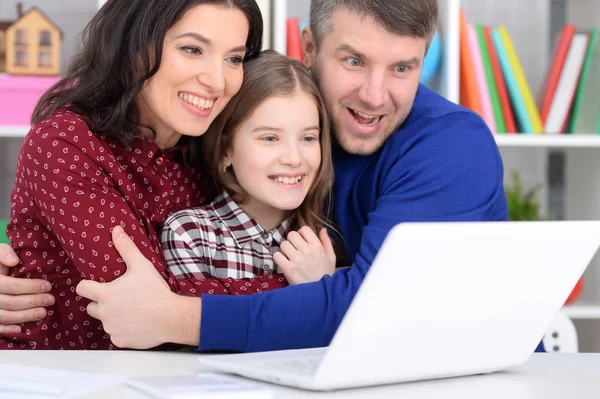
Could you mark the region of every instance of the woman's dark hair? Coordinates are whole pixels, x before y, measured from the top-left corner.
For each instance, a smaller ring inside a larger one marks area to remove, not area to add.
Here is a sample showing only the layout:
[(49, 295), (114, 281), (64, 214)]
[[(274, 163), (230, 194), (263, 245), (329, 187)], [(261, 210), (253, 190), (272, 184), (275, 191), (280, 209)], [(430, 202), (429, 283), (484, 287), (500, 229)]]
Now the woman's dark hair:
[(263, 26), (262, 16), (255, 0), (109, 0), (98, 12), (84, 30), (82, 37), (83, 46), (72, 62), (65, 76), (41, 97), (32, 115), (32, 124), (36, 124), (61, 108), (71, 109), (83, 116), (90, 129), (100, 135), (112, 138), (124, 145), (128, 144), (133, 137), (141, 134), (138, 108), (135, 100), (147, 80), (157, 72), (162, 58), (163, 44), (166, 33), (189, 9), (200, 4), (207, 4), (238, 9), (245, 13), (249, 23), (249, 32), (246, 44), (247, 50), (245, 61), (256, 57), (261, 49)]
[(244, 79), (239, 91), (215, 119), (201, 139), (204, 159), (217, 184), (221, 189), (225, 188), (236, 202), (242, 204), (248, 200), (248, 195), (238, 182), (234, 171), (230, 168), (224, 171), (223, 164), (227, 151), (232, 147), (235, 134), (241, 126), (264, 101), (275, 96), (291, 96), (299, 92), (308, 94), (314, 101), (319, 113), (321, 158), (321, 165), (307, 196), (299, 208), (294, 211), (295, 217), (294, 230), (303, 226), (309, 226), (317, 233), (325, 226), (335, 230), (323, 215), (330, 213), (331, 205), (330, 192), (334, 177), (331, 148), (330, 126), (325, 104), (315, 82), (303, 64), (270, 50), (266, 50), (244, 66)]

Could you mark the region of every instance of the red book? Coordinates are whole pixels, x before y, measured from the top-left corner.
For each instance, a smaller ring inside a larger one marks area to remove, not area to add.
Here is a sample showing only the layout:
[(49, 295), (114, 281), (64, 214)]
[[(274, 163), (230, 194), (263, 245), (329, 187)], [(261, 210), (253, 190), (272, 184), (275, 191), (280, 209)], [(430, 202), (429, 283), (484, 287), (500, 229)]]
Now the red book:
[(560, 33), (554, 49), (550, 64), (550, 67), (539, 98), (539, 106), (541, 114), (542, 123), (545, 125), (557, 86), (571, 42), (576, 30), (576, 26), (571, 24), (565, 24)]
[(297, 60), (303, 62), (303, 56), (300, 35), (300, 31), (298, 19), (294, 18), (288, 18), (287, 21), (287, 55), (289, 58)]
[(488, 26), (484, 26), (484, 35), (486, 44), (488, 48), (489, 56), (494, 78), (497, 88), (498, 96), (501, 104), (503, 117), (504, 117), (506, 130), (507, 133), (517, 133), (517, 129), (506, 86), (497, 54), (491, 33), (491, 28)]

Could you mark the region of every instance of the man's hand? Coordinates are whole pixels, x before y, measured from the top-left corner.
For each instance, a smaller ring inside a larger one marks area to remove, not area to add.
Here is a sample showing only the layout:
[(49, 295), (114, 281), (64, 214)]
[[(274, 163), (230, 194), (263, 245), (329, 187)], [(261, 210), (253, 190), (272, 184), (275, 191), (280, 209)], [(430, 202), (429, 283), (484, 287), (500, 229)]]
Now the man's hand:
[(89, 315), (101, 321), (105, 330), (115, 345), (122, 348), (145, 349), (154, 347), (167, 342), (173, 342), (194, 345), (198, 345), (200, 322), (200, 298), (189, 298), (181, 297), (171, 292), (167, 284), (155, 269), (152, 263), (143, 256), (121, 227), (117, 225), (112, 232), (112, 237), (115, 247), (127, 265), (127, 271), (123, 276), (109, 283), (101, 283), (85, 280), (77, 285), (77, 294), (92, 300), (87, 309)]
[(289, 233), (286, 241), (281, 244), (281, 252), (277, 252), (273, 255), (273, 259), (281, 269), (286, 278), (291, 285), (317, 281), (321, 279), (324, 275), (332, 275), (335, 271), (336, 256), (331, 241), (325, 228), (322, 228), (318, 237), (309, 226), (304, 226), (297, 232), (294, 231)]
[(48, 311), (42, 306), (49, 306), (54, 304), (54, 297), (48, 293), (51, 289), (51, 284), (44, 280), (25, 279), (11, 277), (7, 277), (10, 267), (14, 267), (18, 265), (19, 259), (12, 248), (7, 244), (0, 244), (0, 334), (12, 334), (21, 333), (21, 328), (16, 324), (41, 320), (46, 317)]

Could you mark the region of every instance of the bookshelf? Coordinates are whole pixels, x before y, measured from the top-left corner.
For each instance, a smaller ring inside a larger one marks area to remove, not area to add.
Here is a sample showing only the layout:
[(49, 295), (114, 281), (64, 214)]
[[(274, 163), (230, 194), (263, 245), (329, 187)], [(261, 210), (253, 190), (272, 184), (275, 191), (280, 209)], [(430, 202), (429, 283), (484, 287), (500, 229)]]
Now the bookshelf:
[[(564, 23), (573, 23), (583, 28), (595, 27), (600, 28), (600, 2), (595, 0), (473, 0), (439, 0), (440, 10), (439, 24), (444, 46), (443, 66), (432, 87), (451, 101), (458, 102), (459, 94), (459, 11), (462, 6), (469, 20), (491, 25), (505, 25), (510, 32), (526, 76), (534, 95), (538, 92), (544, 78), (552, 52), (553, 40)], [(525, 184), (529, 186), (542, 185), (540, 192), (543, 210), (547, 212), (550, 205), (549, 170), (551, 153), (560, 152), (564, 157), (564, 188), (561, 193), (564, 205), (564, 218), (572, 220), (600, 219), (600, 135), (537, 135), (521, 134), (517, 135), (499, 134), (494, 137), (501, 151), (507, 177), (513, 169), (519, 171)], [(575, 322), (580, 340), (580, 350), (600, 352), (600, 255), (597, 255), (585, 272), (584, 291), (577, 303), (565, 307), (564, 311)], [(274, 7), (285, 8), (286, 13), (278, 13), (279, 17), (295, 17), (307, 22), (310, 0), (273, 0)], [(280, 21), (272, 21), (274, 38), (285, 38), (285, 30), (277, 30), (275, 26), (286, 26)]]

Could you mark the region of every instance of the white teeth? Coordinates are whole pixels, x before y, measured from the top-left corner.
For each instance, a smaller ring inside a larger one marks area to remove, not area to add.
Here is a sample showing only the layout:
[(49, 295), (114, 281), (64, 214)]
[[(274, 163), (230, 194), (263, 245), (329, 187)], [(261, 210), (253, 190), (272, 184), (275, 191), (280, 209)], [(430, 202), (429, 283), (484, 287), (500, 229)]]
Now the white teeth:
[(199, 109), (204, 110), (206, 110), (212, 108), (214, 101), (212, 100), (208, 100), (192, 95), (188, 93), (179, 93), (178, 95), (181, 99), (187, 103), (192, 105)]
[(378, 123), (381, 118), (381, 116), (374, 116), (366, 114), (353, 110), (352, 110), (355, 114), (361, 117), (366, 119), (370, 119), (370, 122), (366, 124), (369, 126)]
[(273, 180), (277, 181), (277, 182), (289, 185), (292, 185), (297, 183), (301, 181), (302, 180), (302, 176), (292, 177), (284, 177), (280, 176), (278, 177), (273, 177)]

